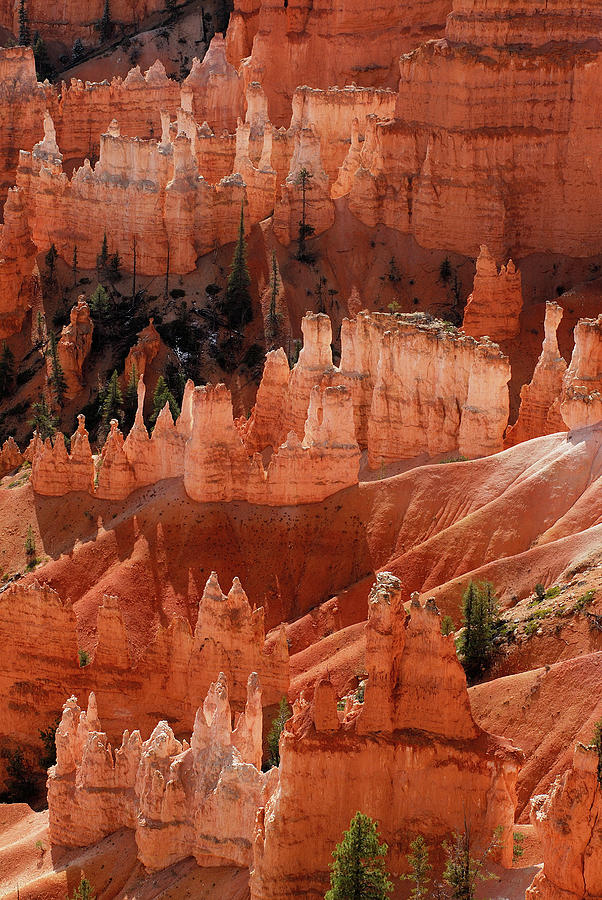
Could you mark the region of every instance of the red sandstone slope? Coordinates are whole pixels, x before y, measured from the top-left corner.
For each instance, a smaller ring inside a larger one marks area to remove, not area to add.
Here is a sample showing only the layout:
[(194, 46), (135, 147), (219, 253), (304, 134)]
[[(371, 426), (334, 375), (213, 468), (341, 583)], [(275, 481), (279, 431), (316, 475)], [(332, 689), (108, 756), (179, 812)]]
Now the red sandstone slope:
[(602, 699), (599, 694), (602, 675), (602, 652), (585, 656), (478, 685), (470, 689), (471, 705), (476, 719), (482, 727), (517, 742), (526, 753), (526, 760), (518, 780), (518, 802), (517, 815), (523, 821), (528, 821), (530, 797), (547, 791), (556, 776), (561, 773), (570, 765), (576, 741), (590, 742), (593, 736), (594, 725), (602, 716)]
[[(133, 494), (126, 503), (110, 503), (74, 493), (63, 498), (34, 497), (28, 485), (0, 492), (1, 510), (6, 524), (3, 565), (10, 571), (23, 564), (24, 523), (33, 522), (45, 552), (54, 559), (35, 574), (75, 604), (84, 643), (91, 643), (98, 604), (106, 591), (124, 599), (133, 646), (143, 647), (155, 620), (179, 612), (192, 617), (210, 570), (216, 570), (225, 584), (238, 574), (252, 603), (267, 605), (267, 626), (294, 619), (378, 569), (388, 568), (401, 578), (406, 600), (413, 590), (435, 594), (443, 611), (456, 615), (462, 586), (474, 574), (494, 580), (503, 600), (530, 593), (536, 582), (555, 583), (566, 569), (592, 563), (600, 552), (602, 529), (602, 493), (600, 489), (602, 427), (537, 439), (483, 460), (421, 467), (392, 478), (361, 484), (320, 502), (294, 509), (255, 507), (247, 503), (197, 504), (190, 500), (175, 479)], [(363, 619), (363, 613), (344, 618), (340, 625)]]

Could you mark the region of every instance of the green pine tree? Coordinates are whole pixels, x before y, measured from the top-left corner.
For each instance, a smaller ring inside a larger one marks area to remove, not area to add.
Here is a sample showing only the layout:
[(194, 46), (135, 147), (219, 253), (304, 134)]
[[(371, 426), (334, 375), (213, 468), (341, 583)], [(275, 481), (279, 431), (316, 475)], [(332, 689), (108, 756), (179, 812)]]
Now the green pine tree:
[(48, 53), (47, 47), (44, 41), (37, 31), (34, 36), (33, 45), (33, 52), (38, 80), (43, 81), (47, 79), (52, 79), (56, 73), (54, 67), (51, 62)]
[(45, 256), (45, 260), (49, 275), (49, 281), (52, 282), (54, 281), (54, 275), (58, 253), (53, 242), (51, 246)]
[(117, 371), (114, 370), (109, 381), (103, 403), (103, 409), (102, 420), (105, 426), (110, 424), (111, 419), (116, 419), (120, 424), (122, 420), (123, 400), (122, 392), (119, 383)]
[(39, 435), (43, 442), (48, 438), (52, 439), (58, 428), (59, 424), (59, 420), (47, 403), (46, 398), (42, 395), (39, 401), (32, 405), (33, 415), (30, 424)]
[(432, 869), (432, 865), (430, 864), (428, 847), (422, 835), (419, 835), (410, 845), (411, 852), (406, 856), (410, 867), (410, 873), (403, 876), (405, 880), (413, 881), (414, 885), (410, 894), (410, 900), (424, 900), (428, 895), (428, 886), (431, 880), (430, 873)]
[(77, 245), (74, 245), (72, 260), (73, 283), (73, 287), (75, 287), (77, 283), (77, 272), (78, 262)]
[(104, 323), (109, 318), (111, 307), (109, 296), (103, 285), (98, 284), (94, 291), (90, 296), (89, 300), (89, 304), (92, 316), (98, 323)]
[(357, 812), (351, 821), (349, 828), (344, 834), (343, 839), (333, 853), (334, 862), (331, 866), (331, 887), (325, 896), (325, 900), (386, 900), (390, 897), (392, 886), (385, 864), (385, 860), (388, 848), (386, 843), (379, 843), (377, 823), (361, 812)]
[(479, 583), (471, 581), (464, 593), (462, 607), (464, 628), (458, 642), (458, 652), (469, 681), (473, 681), (482, 675), (490, 666), (495, 654), (495, 640), (500, 624), (494, 586), (487, 582)]
[(14, 355), (5, 341), (0, 356), (0, 400), (7, 396), (14, 378)]
[(138, 377), (137, 367), (134, 363), (128, 380), (124, 397), (124, 432), (128, 432), (134, 423), (137, 407), (137, 399)]
[(73, 896), (70, 900), (96, 900), (92, 885), (85, 875), (83, 875), (78, 886), (74, 891)]
[(109, 0), (105, 0), (102, 17), (97, 26), (102, 41), (108, 40), (111, 35), (113, 27), (111, 19)]
[(30, 43), (30, 35), (28, 14), (25, 0), (20, 0), (19, 5), (18, 19), (19, 23), (19, 45), (24, 46), (28, 46)]
[(591, 746), (598, 754), (597, 777), (599, 786), (602, 790), (602, 720), (595, 723), (593, 740)]
[(100, 254), (97, 257), (97, 268), (101, 270), (106, 270), (109, 258), (107, 235), (105, 230), (103, 237)]
[(54, 392), (57, 403), (62, 407), (64, 403), (65, 394), (67, 387), (63, 369), (58, 356), (57, 343), (56, 336), (53, 331), (50, 331), (49, 338), (49, 343), (47, 353), (51, 361), (52, 374), (48, 377), (48, 381)]
[(167, 402), (172, 416), (175, 422), (180, 413), (179, 407), (168, 385), (164, 376), (160, 376), (157, 382), (153, 397), (153, 412), (150, 419), (150, 423), (154, 426), (158, 416)]
[(36, 556), (36, 545), (33, 530), (31, 524), (29, 524), (27, 532), (24, 546), (27, 563), (27, 567), (32, 569), (37, 561)]
[(227, 284), (226, 295), (226, 306), (225, 313), (231, 328), (240, 328), (252, 320), (252, 301), (249, 288), (251, 283), (247, 262), (247, 251), (244, 230), (244, 207), (241, 202), (241, 211), (238, 237), (234, 252)]
[(277, 312), (277, 301), (280, 284), (276, 254), (272, 251), (271, 271), (270, 282), (270, 305), (267, 317), (266, 326), (266, 335), (270, 341), (274, 341), (278, 333), (280, 318)]
[(313, 176), (304, 166), (299, 172), (295, 180), (295, 184), (301, 188), (302, 198), (302, 216), (299, 222), (298, 245), (297, 259), (303, 262), (308, 262), (312, 261), (311, 255), (307, 253), (306, 243), (306, 239), (315, 233), (315, 228), (307, 223), (307, 211), (306, 207), (307, 203), (306, 194), (311, 180)]
[(279, 740), (285, 725), (292, 713), (286, 697), (283, 697), (280, 702), (277, 716), (273, 720), (267, 739), (268, 753), (268, 762), (273, 766), (279, 766), (280, 762), (279, 745)]
[(475, 900), (477, 886), (479, 882), (488, 880), (493, 876), (486, 870), (485, 865), (487, 858), (495, 848), (499, 846), (502, 830), (497, 828), (490, 843), (479, 857), (473, 856), (473, 849), (470, 828), (465, 825), (465, 830), (461, 833), (454, 833), (451, 843), (445, 842), (443, 846), (446, 856), (446, 863), (443, 875), (443, 879), (450, 889), (449, 900)]

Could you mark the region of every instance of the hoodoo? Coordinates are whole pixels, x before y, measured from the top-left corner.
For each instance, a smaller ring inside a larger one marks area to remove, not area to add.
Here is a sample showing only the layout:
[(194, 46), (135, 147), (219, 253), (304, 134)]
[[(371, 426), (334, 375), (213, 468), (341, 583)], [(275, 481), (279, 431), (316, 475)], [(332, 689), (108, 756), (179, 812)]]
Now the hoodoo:
[(9, 900), (121, 900), (160, 896), (174, 900), (320, 900), (360, 895), (380, 900), (470, 900), (480, 895), (515, 900), (601, 900), (600, 821), (602, 753), (602, 15), (599, 0), (520, 0), (315, 0), (0, 0), (0, 896)]

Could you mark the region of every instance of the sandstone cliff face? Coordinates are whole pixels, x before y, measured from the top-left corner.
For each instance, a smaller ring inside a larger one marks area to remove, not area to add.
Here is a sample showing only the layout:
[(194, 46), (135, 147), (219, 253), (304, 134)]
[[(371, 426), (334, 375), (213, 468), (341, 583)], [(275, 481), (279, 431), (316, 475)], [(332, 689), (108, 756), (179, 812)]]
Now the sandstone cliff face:
[(1, 47), (0, 52), (0, 120), (2, 124), (0, 131), (0, 207), (4, 206), (8, 189), (14, 185), (20, 149), (32, 147), (42, 136), (42, 118), (46, 103), (44, 89), (37, 82), (33, 53), (31, 47)]
[(544, 866), (526, 893), (527, 900), (575, 900), (602, 896), (602, 835), (600, 829), (600, 821), (602, 814), (602, 794), (598, 780), (598, 755), (594, 750), (578, 745), (575, 749), (572, 767), (556, 779), (549, 794), (532, 799), (531, 821), (542, 844)]
[(277, 445), (290, 430), (301, 436), (313, 385), (343, 385), (351, 394), (356, 437), (361, 449), (368, 449), (368, 462), (372, 468), (426, 452), (430, 455), (456, 450), (470, 458), (499, 452), (508, 418), (509, 362), (497, 346), (486, 339), (476, 341), (445, 323), (422, 314), (359, 313), (354, 320), (342, 321), (340, 368), (332, 366), (330, 319), (323, 314), (307, 314), (301, 323), (305, 342), (296, 365), (289, 375), (283, 351), (269, 355), (254, 409), (244, 431), (245, 441), (256, 450)]
[(266, 642), (263, 609), (252, 609), (237, 579), (227, 597), (223, 595), (214, 573), (209, 579), (200, 602), (195, 629), (184, 619), (175, 617), (166, 628), (160, 627), (139, 659), (133, 660), (128, 645), (128, 634), (118, 598), (106, 596), (98, 612), (96, 646), (89, 664), (82, 668), (78, 666), (76, 620), (73, 608), (48, 587), (34, 583), (27, 587), (12, 585), (0, 593), (0, 637), (8, 649), (0, 666), (0, 737), (34, 745), (39, 741), (38, 730), (49, 726), (57, 718), (66, 692), (94, 692), (111, 742), (118, 739), (126, 726), (134, 726), (144, 735), (150, 734), (159, 715), (167, 716), (177, 734), (192, 730), (195, 712), (214, 678), (215, 667), (226, 674), (230, 687), (230, 703), (236, 712), (243, 710), (247, 694), (246, 686), (249, 670), (260, 673), (263, 703), (272, 707), (287, 693), (289, 684), (289, 653), (283, 629)]
[(138, 391), (138, 407), (134, 425), (125, 439), (116, 420), (111, 420), (109, 433), (96, 464), (96, 486), (92, 477), (94, 467), (82, 416), (77, 434), (86, 440), (74, 442), (70, 456), (59, 433), (54, 442), (38, 443), (32, 452), (32, 486), (38, 494), (60, 496), (72, 490), (85, 490), (104, 500), (121, 500), (137, 489), (168, 478), (182, 477), (186, 491), (192, 499), (202, 503), (241, 500), (272, 506), (317, 502), (358, 482), (360, 450), (355, 439), (351, 396), (345, 386), (308, 387), (301, 439), (293, 432), (275, 450), (266, 467), (257, 451), (257, 435), (251, 434), (247, 448), (245, 428), (234, 421), (230, 391), (224, 385), (195, 387), (190, 382), (185, 391), (181, 415), (174, 424), (168, 405), (162, 410), (150, 438), (143, 420), (145, 385), (140, 375)]
[[(78, 37), (94, 43), (98, 41), (96, 26), (102, 17), (104, 6), (103, 0), (88, 0), (84, 3), (73, 1), (44, 3), (39, 0), (30, 0), (27, 7), (28, 18), (32, 32), (36, 31), (46, 40), (56, 39), (65, 43), (71, 43)], [(164, 10), (161, 0), (112, 0), (110, 8), (112, 22), (116, 25), (122, 25), (139, 23), (153, 13)], [(17, 34), (19, 30), (18, 17), (18, 9), (11, 4), (0, 22), (2, 26)]]
[(541, 354), (536, 365), (531, 382), (521, 388), (521, 402), (517, 422), (508, 429), (504, 441), (505, 448), (535, 437), (567, 430), (560, 413), (560, 396), (567, 365), (558, 348), (557, 330), (563, 315), (563, 309), (555, 302), (547, 302), (544, 325), (545, 335)]
[(402, 9), (390, 0), (381, 0), (371, 6), (369, 18), (358, 0), (339, 0), (325, 7), (313, 2), (288, 2), (286, 6), (272, 4), (266, 0), (237, 0), (230, 21), (227, 38), (229, 60), (237, 67), (245, 56), (242, 72), (246, 82), (259, 81), (264, 85), (269, 101), (270, 118), (279, 126), (287, 123), (292, 95), (298, 85), (307, 84), (326, 90), (332, 85), (342, 86), (357, 82), (365, 86), (394, 87), (396, 83), (395, 61), (400, 53), (417, 45), (422, 38), (441, 33), (450, 4), (416, 2)]
[(580, 319), (574, 330), (575, 344), (570, 364), (564, 376), (562, 388), (560, 409), (563, 420), (569, 429), (581, 428), (602, 421), (602, 313), (595, 319)]
[(211, 685), (203, 704), (197, 712), (190, 742), (179, 743), (166, 721), (160, 722), (143, 744), (138, 731), (125, 731), (119, 748), (114, 753), (98, 720), (94, 694), (90, 695), (87, 714), (81, 711), (74, 696), (66, 703), (56, 736), (57, 762), (49, 771), (48, 783), (49, 827), (51, 843), (66, 846), (86, 846), (123, 827), (135, 830), (139, 859), (147, 869), (161, 869), (193, 854), (200, 865), (249, 865), (251, 858), (251, 837), (262, 786), (267, 779), (256, 767), (261, 758), (261, 693), (256, 673), (249, 676), (246, 706), (233, 732), (226, 677), (221, 673), (217, 682)]
[[(585, 257), (598, 251), (592, 235), (600, 232), (601, 216), (596, 177), (600, 167), (600, 69), (602, 59), (597, 42), (585, 42), (596, 33), (598, 14), (589, 2), (583, 16), (565, 7), (533, 1), (510, 9), (484, 3), (456, 3), (443, 40), (431, 41), (401, 57), (396, 120), (376, 124), (366, 137), (348, 196), (351, 211), (368, 226), (381, 222), (413, 236), (422, 247), (445, 248), (475, 257), (484, 238), (494, 258), (521, 257), (534, 252), (552, 252)], [(561, 33), (565, 49), (561, 55), (551, 50), (549, 41)]]
[[(423, 607), (415, 600), (407, 617), (401, 603), (399, 580), (382, 572), (370, 596), (366, 654), (368, 677), (364, 704), (350, 704), (337, 716), (336, 697), (328, 682), (318, 685), (312, 704), (298, 701), (280, 742), (279, 780), (258, 812), (251, 889), (252, 900), (292, 897), (323, 898), (333, 849), (358, 808), (378, 821), (380, 833), (389, 846), (388, 863), (392, 871), (404, 871), (408, 843), (420, 832), (432, 846), (453, 830), (462, 830), (465, 815), (479, 844), (487, 844), (496, 825), (503, 825), (503, 861), (509, 865), (512, 853), (512, 831), (515, 800), (514, 787), (522, 754), (477, 728), (470, 711), (464, 673), (456, 657), (453, 636), (441, 636), (438, 610), (430, 601)], [(312, 847), (311, 857), (303, 848)]]
[(0, 226), (0, 339), (7, 337), (19, 331), (25, 316), (33, 301), (33, 275), (35, 263), (36, 249), (27, 220), (27, 211), (23, 201), (23, 192), (17, 189), (9, 189), (4, 211), (4, 224)]
[(482, 244), (476, 264), (476, 271), (472, 293), (468, 298), (464, 314), (462, 327), (466, 334), (476, 337), (487, 335), (494, 341), (499, 342), (515, 337), (520, 331), (520, 314), (523, 304), (520, 273), (511, 260), (498, 271), (497, 266), (487, 247)]

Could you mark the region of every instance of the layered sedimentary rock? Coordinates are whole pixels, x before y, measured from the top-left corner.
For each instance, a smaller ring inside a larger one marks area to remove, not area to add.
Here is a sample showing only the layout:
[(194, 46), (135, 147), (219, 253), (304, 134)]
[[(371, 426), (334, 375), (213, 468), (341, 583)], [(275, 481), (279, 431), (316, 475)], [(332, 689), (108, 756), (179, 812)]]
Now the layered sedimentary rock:
[[(83, 386), (82, 373), (84, 364), (91, 350), (94, 325), (90, 316), (90, 310), (83, 294), (71, 311), (69, 324), (63, 327), (60, 339), (57, 345), (58, 358), (64, 372), (66, 385), (65, 397), (70, 400), (77, 396)], [(51, 361), (47, 360), (48, 373), (51, 374)]]
[(314, 3), (289, 2), (285, 5), (276, 5), (264, 0), (237, 0), (227, 33), (228, 56), (236, 68), (246, 56), (242, 70), (246, 82), (259, 81), (264, 85), (269, 101), (270, 118), (279, 126), (287, 124), (292, 94), (298, 85), (307, 84), (324, 90), (335, 84), (341, 87), (356, 82), (364, 86), (394, 87), (397, 80), (396, 62), (400, 53), (417, 45), (423, 37), (441, 34), (451, 4), (443, 2), (430, 3), (418, 2), (401, 8), (390, 0), (381, 0), (371, 6), (369, 17), (361, 3), (338, 0), (325, 8)]
[(42, 136), (42, 117), (46, 106), (45, 91), (37, 82), (33, 53), (31, 47), (1, 47), (0, 52), (0, 120), (2, 124), (0, 131), (0, 209), (4, 204), (8, 189), (14, 185), (20, 149), (32, 147)]
[(496, 342), (507, 340), (516, 336), (520, 330), (519, 319), (523, 304), (521, 276), (511, 260), (498, 271), (495, 260), (486, 246), (482, 244), (477, 261), (472, 293), (468, 298), (464, 314), (462, 327), (466, 334), (476, 337), (486, 335)]
[(279, 900), (287, 897), (322, 898), (328, 884), (331, 853), (357, 809), (378, 820), (380, 836), (389, 844), (388, 866), (394, 872), (405, 871), (407, 846), (420, 833), (433, 847), (454, 830), (462, 830), (468, 823), (476, 845), (487, 846), (496, 827), (503, 826), (501, 855), (506, 866), (511, 862), (516, 780), (522, 754), (502, 741), (481, 731), (472, 719), (464, 674), (456, 655), (453, 636), (442, 636), (438, 611), (431, 600), (424, 607), (415, 599), (407, 616), (401, 602), (399, 579), (382, 572), (370, 596), (366, 640), (366, 667), (369, 674), (364, 703), (354, 703), (337, 712), (336, 696), (328, 681), (317, 686), (312, 704), (299, 700), (281, 738), (279, 777), (258, 813), (251, 887), (252, 900)]
[(32, 240), (22, 190), (10, 189), (4, 208), (4, 224), (0, 225), (0, 338), (5, 338), (19, 331), (28, 310), (32, 305), (34, 287), (33, 283), (36, 252), (36, 247)]
[(314, 384), (346, 386), (352, 398), (356, 438), (361, 449), (367, 448), (369, 464), (373, 467), (424, 453), (435, 454), (456, 450), (470, 458), (501, 451), (508, 414), (509, 362), (497, 346), (485, 338), (476, 341), (444, 322), (421, 314), (359, 313), (354, 320), (343, 320), (341, 332), (341, 359), (339, 369), (332, 366), (330, 319), (323, 314), (307, 314), (302, 321), (304, 344), (295, 367), (287, 377), (283, 352), (270, 354), (254, 409), (245, 430), (245, 439), (256, 451), (278, 444), (291, 429), (301, 436), (309, 397)]
[(86, 846), (123, 827), (135, 830), (139, 859), (147, 869), (161, 869), (192, 854), (200, 865), (226, 865), (249, 866), (252, 854), (252, 832), (263, 783), (270, 777), (260, 773), (262, 733), (262, 708), (260, 684), (256, 674), (249, 675), (246, 706), (233, 731), (226, 679), (221, 672), (218, 681), (211, 685), (202, 706), (197, 711), (190, 743), (177, 741), (167, 721), (160, 722), (143, 744), (139, 732), (124, 731), (121, 746), (114, 753), (98, 720), (95, 697), (91, 693), (87, 713), (81, 711), (74, 696), (65, 704), (62, 719), (56, 733), (57, 763), (49, 770), (48, 791), (50, 841), (65, 846)]
[(556, 779), (549, 794), (532, 799), (531, 820), (542, 846), (544, 865), (525, 894), (528, 900), (578, 900), (602, 896), (602, 834), (600, 827), (602, 812), (602, 795), (599, 782), (599, 757), (595, 749), (579, 745), (575, 748), (572, 767)]
[[(594, 3), (587, 1), (577, 14), (565, 4), (547, 4), (534, 0), (511, 9), (480, 2), (456, 4), (447, 22), (445, 39), (429, 42), (401, 57), (396, 119), (369, 128), (348, 194), (351, 211), (367, 225), (382, 223), (413, 236), (422, 247), (450, 249), (474, 258), (484, 239), (495, 258), (520, 258), (532, 252), (550, 252), (583, 257), (598, 253), (595, 236), (602, 226), (597, 182), (601, 164), (601, 151), (599, 13)], [(563, 52), (554, 52), (549, 42), (562, 34)]]
[(98, 612), (96, 646), (89, 665), (79, 668), (76, 618), (70, 603), (62, 601), (55, 591), (34, 582), (29, 586), (12, 585), (0, 594), (0, 636), (7, 649), (0, 667), (0, 738), (10, 738), (26, 744), (38, 744), (39, 729), (48, 727), (58, 717), (66, 692), (94, 692), (110, 739), (116, 740), (126, 727), (136, 727), (145, 736), (149, 735), (159, 716), (166, 716), (178, 735), (192, 730), (195, 713), (215, 677), (215, 667), (226, 674), (230, 687), (230, 703), (237, 713), (244, 708), (249, 670), (260, 673), (264, 705), (273, 706), (287, 693), (289, 684), (289, 654), (284, 630), (273, 633), (266, 642), (263, 608), (252, 608), (237, 578), (227, 596), (223, 595), (214, 573), (205, 585), (194, 630), (186, 619), (175, 617), (168, 626), (159, 628), (139, 659), (132, 658), (119, 598), (106, 596)]
[(94, 466), (84, 416), (78, 415), (78, 427), (71, 439), (69, 454), (66, 448), (62, 432), (57, 432), (52, 443), (49, 437), (45, 442), (39, 442), (32, 455), (32, 486), (37, 493), (49, 496), (61, 496), (72, 491), (94, 492)]
[(574, 330), (575, 342), (570, 364), (564, 376), (562, 388), (560, 409), (563, 420), (569, 429), (580, 428), (602, 421), (602, 313), (595, 319), (580, 319)]
[(133, 270), (135, 253), (137, 271), (149, 275), (165, 274), (169, 252), (169, 271), (178, 275), (194, 269), (197, 257), (215, 246), (235, 240), (245, 189), (241, 176), (233, 175), (212, 186), (199, 175), (191, 139), (180, 131), (172, 141), (169, 128), (165, 128), (160, 142), (122, 136), (117, 122), (113, 121), (101, 139), (99, 162), (92, 168), (88, 160), (68, 179), (62, 168), (62, 162), (51, 118), (47, 116), (45, 122), (45, 140), (35, 146), (32, 153), (21, 152), (17, 181), (27, 193), (34, 241), (41, 250), (54, 243), (60, 255), (70, 260), (76, 246), (79, 263), (83, 268), (94, 268), (106, 233), (110, 254), (118, 253), (126, 269)]
[(282, 186), (280, 200), (275, 210), (274, 221), (274, 233), (281, 243), (288, 245), (299, 236), (302, 222), (312, 230), (306, 234), (319, 235), (334, 223), (334, 207), (330, 199), (329, 179), (322, 165), (320, 153), (320, 138), (315, 128), (311, 125), (301, 129), (294, 137), (294, 149), (289, 172)]
[(531, 382), (522, 386), (520, 394), (521, 400), (517, 422), (507, 430), (504, 442), (506, 448), (526, 440), (547, 434), (553, 434), (567, 429), (560, 413), (560, 396), (567, 365), (558, 348), (557, 330), (563, 315), (563, 309), (555, 302), (547, 302), (544, 325), (545, 334), (541, 354), (536, 365)]
[(4, 443), (0, 450), (0, 477), (20, 467), (25, 458), (21, 452), (17, 444), (11, 436)]
[[(104, 4), (103, 0), (88, 0), (79, 3), (74, 0), (58, 3), (47, 3), (40, 0), (30, 0), (27, 6), (28, 21), (32, 31), (36, 31), (46, 40), (57, 40), (67, 45), (79, 37), (96, 44), (98, 40), (97, 26), (103, 15)], [(165, 10), (162, 0), (135, 0), (131, 3), (126, 0), (112, 0), (110, 7), (110, 17), (114, 25), (139, 24), (151, 14)], [(7, 7), (0, 24), (17, 35), (19, 31), (18, 9), (11, 4)]]

